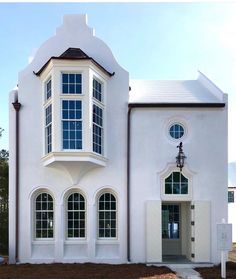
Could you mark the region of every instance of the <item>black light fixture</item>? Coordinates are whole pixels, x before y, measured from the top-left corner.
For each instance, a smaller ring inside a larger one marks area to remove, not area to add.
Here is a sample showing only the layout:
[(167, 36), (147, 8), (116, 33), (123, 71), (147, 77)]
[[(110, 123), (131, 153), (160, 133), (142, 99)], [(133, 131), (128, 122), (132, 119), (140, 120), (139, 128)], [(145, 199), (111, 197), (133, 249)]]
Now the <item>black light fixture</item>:
[(180, 144), (176, 147), (180, 149), (179, 150), (177, 157), (176, 155), (176, 159), (177, 167), (181, 169), (179, 170), (182, 171), (182, 169), (184, 166), (184, 161), (186, 157), (183, 151), (183, 145), (181, 141)]

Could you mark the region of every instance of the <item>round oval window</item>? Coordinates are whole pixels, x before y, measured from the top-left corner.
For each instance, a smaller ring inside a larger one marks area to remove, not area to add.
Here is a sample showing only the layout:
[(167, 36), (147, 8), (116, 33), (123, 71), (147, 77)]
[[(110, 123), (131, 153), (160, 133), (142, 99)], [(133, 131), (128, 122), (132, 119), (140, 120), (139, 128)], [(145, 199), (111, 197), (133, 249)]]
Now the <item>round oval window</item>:
[(183, 137), (184, 133), (184, 127), (180, 124), (174, 124), (170, 126), (169, 132), (170, 136), (175, 139), (179, 139)]

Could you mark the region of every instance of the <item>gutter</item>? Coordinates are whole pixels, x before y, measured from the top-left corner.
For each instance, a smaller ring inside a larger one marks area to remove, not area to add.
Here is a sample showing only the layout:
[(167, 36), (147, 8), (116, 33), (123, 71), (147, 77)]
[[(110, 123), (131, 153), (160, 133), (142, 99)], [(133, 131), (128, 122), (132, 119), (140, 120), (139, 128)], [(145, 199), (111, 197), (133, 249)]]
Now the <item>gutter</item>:
[(15, 176), (15, 222), (16, 226), (15, 231), (15, 241), (16, 245), (15, 252), (15, 261), (18, 262), (19, 246), (19, 200), (19, 113), (21, 106), (17, 99), (14, 103), (12, 103), (13, 106), (16, 112), (16, 121), (15, 132), (16, 136), (15, 141), (15, 148), (16, 152), (15, 163), (15, 171), (16, 169)]
[(130, 108), (220, 108), (225, 107), (225, 103), (221, 102), (223, 103), (129, 103), (128, 106)]

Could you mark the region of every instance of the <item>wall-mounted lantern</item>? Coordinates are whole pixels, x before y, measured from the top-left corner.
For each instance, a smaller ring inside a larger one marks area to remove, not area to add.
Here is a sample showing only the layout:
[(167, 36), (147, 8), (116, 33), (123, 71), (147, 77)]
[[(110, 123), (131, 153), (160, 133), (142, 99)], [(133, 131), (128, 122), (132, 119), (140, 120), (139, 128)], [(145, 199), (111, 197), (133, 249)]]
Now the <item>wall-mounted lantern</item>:
[(177, 167), (181, 169), (179, 170), (182, 171), (182, 169), (184, 166), (184, 161), (187, 157), (185, 155), (183, 151), (183, 145), (181, 141), (180, 144), (176, 147), (180, 149), (179, 150), (177, 157), (176, 155), (176, 159)]

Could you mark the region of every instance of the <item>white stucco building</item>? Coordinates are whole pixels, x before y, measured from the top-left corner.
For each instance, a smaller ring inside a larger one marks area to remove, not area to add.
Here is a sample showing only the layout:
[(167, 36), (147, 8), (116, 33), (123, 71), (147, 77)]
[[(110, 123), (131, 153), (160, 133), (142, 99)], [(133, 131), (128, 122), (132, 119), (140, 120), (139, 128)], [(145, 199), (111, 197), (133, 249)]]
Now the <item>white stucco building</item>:
[(236, 217), (235, 219), (236, 213), (236, 201), (235, 197), (236, 187), (236, 162), (230, 162), (228, 166), (228, 222), (232, 224), (232, 240), (235, 244), (236, 242)]
[[(47, 41), (40, 47), (33, 60), (24, 70), (19, 73), (18, 88), (10, 93), (10, 175), (9, 250), (10, 262), (31, 263), (65, 262), (156, 263), (168, 261), (168, 256), (181, 256), (193, 262), (207, 262), (218, 263), (220, 255), (217, 250), (216, 237), (216, 224), (227, 217), (227, 96), (205, 76), (200, 71), (198, 79), (183, 81), (160, 81), (130, 80), (128, 72), (118, 64), (107, 45), (95, 36), (93, 30), (87, 26), (86, 17), (82, 15), (64, 16), (64, 23), (56, 30), (56, 35)], [(182, 169), (176, 166), (176, 157), (181, 148), (175, 148), (181, 144), (186, 157)]]

